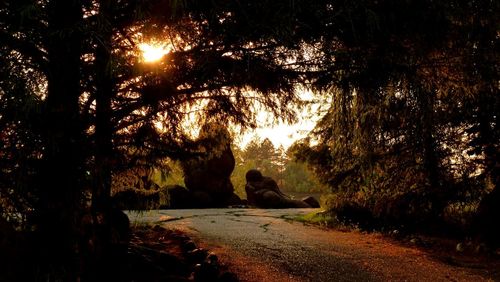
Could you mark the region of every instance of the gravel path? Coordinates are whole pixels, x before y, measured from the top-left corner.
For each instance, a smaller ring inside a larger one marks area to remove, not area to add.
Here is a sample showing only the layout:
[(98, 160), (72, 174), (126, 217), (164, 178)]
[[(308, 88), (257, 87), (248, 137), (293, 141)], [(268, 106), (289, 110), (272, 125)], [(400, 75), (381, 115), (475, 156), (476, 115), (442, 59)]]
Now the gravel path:
[(435, 259), (418, 249), (406, 247), (391, 242), (380, 235), (326, 230), (286, 220), (295, 216), (312, 212), (312, 209), (284, 209), (280, 210), (244, 209), (205, 209), (201, 210), (162, 210), (137, 213), (127, 212), (132, 223), (148, 222), (152, 223), (159, 222), (167, 228), (180, 229), (196, 239), (199, 243), (216, 252), (224, 263), (239, 275), (242, 281), (489, 281), (496, 280), (488, 275), (489, 269), (473, 269), (449, 265)]

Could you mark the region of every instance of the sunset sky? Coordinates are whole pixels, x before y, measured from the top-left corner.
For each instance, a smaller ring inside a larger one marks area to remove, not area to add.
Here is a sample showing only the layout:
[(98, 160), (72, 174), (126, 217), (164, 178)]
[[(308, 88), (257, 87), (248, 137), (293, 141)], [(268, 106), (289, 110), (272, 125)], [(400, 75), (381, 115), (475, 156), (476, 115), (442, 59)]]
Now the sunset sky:
[(317, 118), (311, 116), (305, 109), (298, 117), (298, 121), (293, 124), (289, 124), (279, 123), (275, 125), (267, 124), (265, 123), (267, 112), (262, 112), (258, 115), (262, 125), (256, 129), (247, 131), (240, 136), (235, 136), (235, 141), (239, 146), (243, 147), (256, 135), (263, 139), (267, 138), (271, 140), (275, 147), (283, 146), (286, 149), (293, 143), (298, 140), (305, 137), (309, 131), (313, 129)]
[[(311, 107), (313, 110), (309, 109), (305, 109), (300, 112), (297, 117), (297, 122), (290, 124), (282, 123), (270, 118), (271, 114), (267, 112), (263, 111), (258, 114), (258, 128), (254, 130), (247, 130), (238, 135), (234, 136), (235, 140), (235, 143), (241, 147), (245, 147), (248, 142), (256, 136), (257, 136), (261, 139), (269, 138), (276, 148), (282, 146), (286, 149), (296, 141), (306, 136), (309, 131), (313, 129), (316, 122), (319, 118), (318, 113), (312, 114), (318, 107), (320, 105)], [(161, 59), (171, 51), (171, 46), (159, 44), (150, 44), (142, 43), (139, 46), (144, 62), (149, 63), (153, 63)], [(301, 92), (300, 96), (303, 99), (308, 100), (312, 99), (312, 93), (308, 92)]]

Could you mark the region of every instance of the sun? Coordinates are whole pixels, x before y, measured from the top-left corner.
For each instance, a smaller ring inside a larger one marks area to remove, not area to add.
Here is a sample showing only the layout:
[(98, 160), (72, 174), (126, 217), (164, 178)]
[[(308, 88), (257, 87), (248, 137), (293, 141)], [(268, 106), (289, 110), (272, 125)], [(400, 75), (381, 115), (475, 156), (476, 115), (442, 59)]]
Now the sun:
[(168, 54), (171, 50), (170, 46), (163, 45), (159, 44), (154, 44), (142, 43), (138, 45), (139, 49), (142, 53), (142, 57), (144, 61), (145, 62), (149, 63), (158, 61)]

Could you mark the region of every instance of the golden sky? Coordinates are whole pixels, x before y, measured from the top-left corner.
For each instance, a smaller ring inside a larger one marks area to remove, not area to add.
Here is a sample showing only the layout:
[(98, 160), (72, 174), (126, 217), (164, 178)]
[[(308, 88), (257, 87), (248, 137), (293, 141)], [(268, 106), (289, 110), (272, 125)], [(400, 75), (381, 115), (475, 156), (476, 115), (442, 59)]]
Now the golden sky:
[[(299, 112), (297, 122), (289, 124), (273, 120), (270, 113), (262, 110), (257, 116), (259, 127), (254, 130), (247, 130), (238, 136), (234, 136), (235, 142), (238, 146), (243, 147), (252, 139), (257, 136), (261, 139), (269, 138), (276, 148), (282, 146), (286, 149), (296, 141), (302, 138), (306, 137), (307, 133), (313, 129), (316, 122), (320, 116), (311, 114), (319, 108), (319, 105), (313, 107), (310, 109), (305, 109)], [(143, 43), (138, 45), (145, 63), (153, 63), (160, 60), (172, 50), (171, 46), (168, 46), (164, 44), (151, 44)], [(313, 94), (303, 90), (300, 95), (302, 99), (306, 99), (309, 100), (313, 98)]]

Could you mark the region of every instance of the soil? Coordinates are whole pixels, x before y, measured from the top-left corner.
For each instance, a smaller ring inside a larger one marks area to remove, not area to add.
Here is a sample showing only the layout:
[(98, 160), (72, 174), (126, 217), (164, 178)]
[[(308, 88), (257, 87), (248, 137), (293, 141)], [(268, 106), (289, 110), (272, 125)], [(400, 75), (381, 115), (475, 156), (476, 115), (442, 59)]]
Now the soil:
[(130, 281), (142, 281), (146, 282), (155, 281), (191, 281), (212, 282), (210, 281), (231, 282), (238, 281), (236, 274), (229, 272), (227, 267), (221, 262), (216, 254), (200, 247), (195, 243), (184, 233), (178, 230), (169, 230), (155, 224), (155, 227), (147, 226), (136, 227), (132, 229), (132, 234), (128, 254), (129, 254), (128, 273)]
[(468, 242), (463, 242), (459, 240), (446, 238), (420, 235), (411, 235), (404, 237), (385, 235), (397, 244), (417, 249), (435, 260), (444, 262), (449, 265), (465, 268), (474, 269), (479, 272), (483, 271), (487, 271), (496, 281), (500, 281), (500, 249), (496, 250), (490, 249), (483, 244)]

